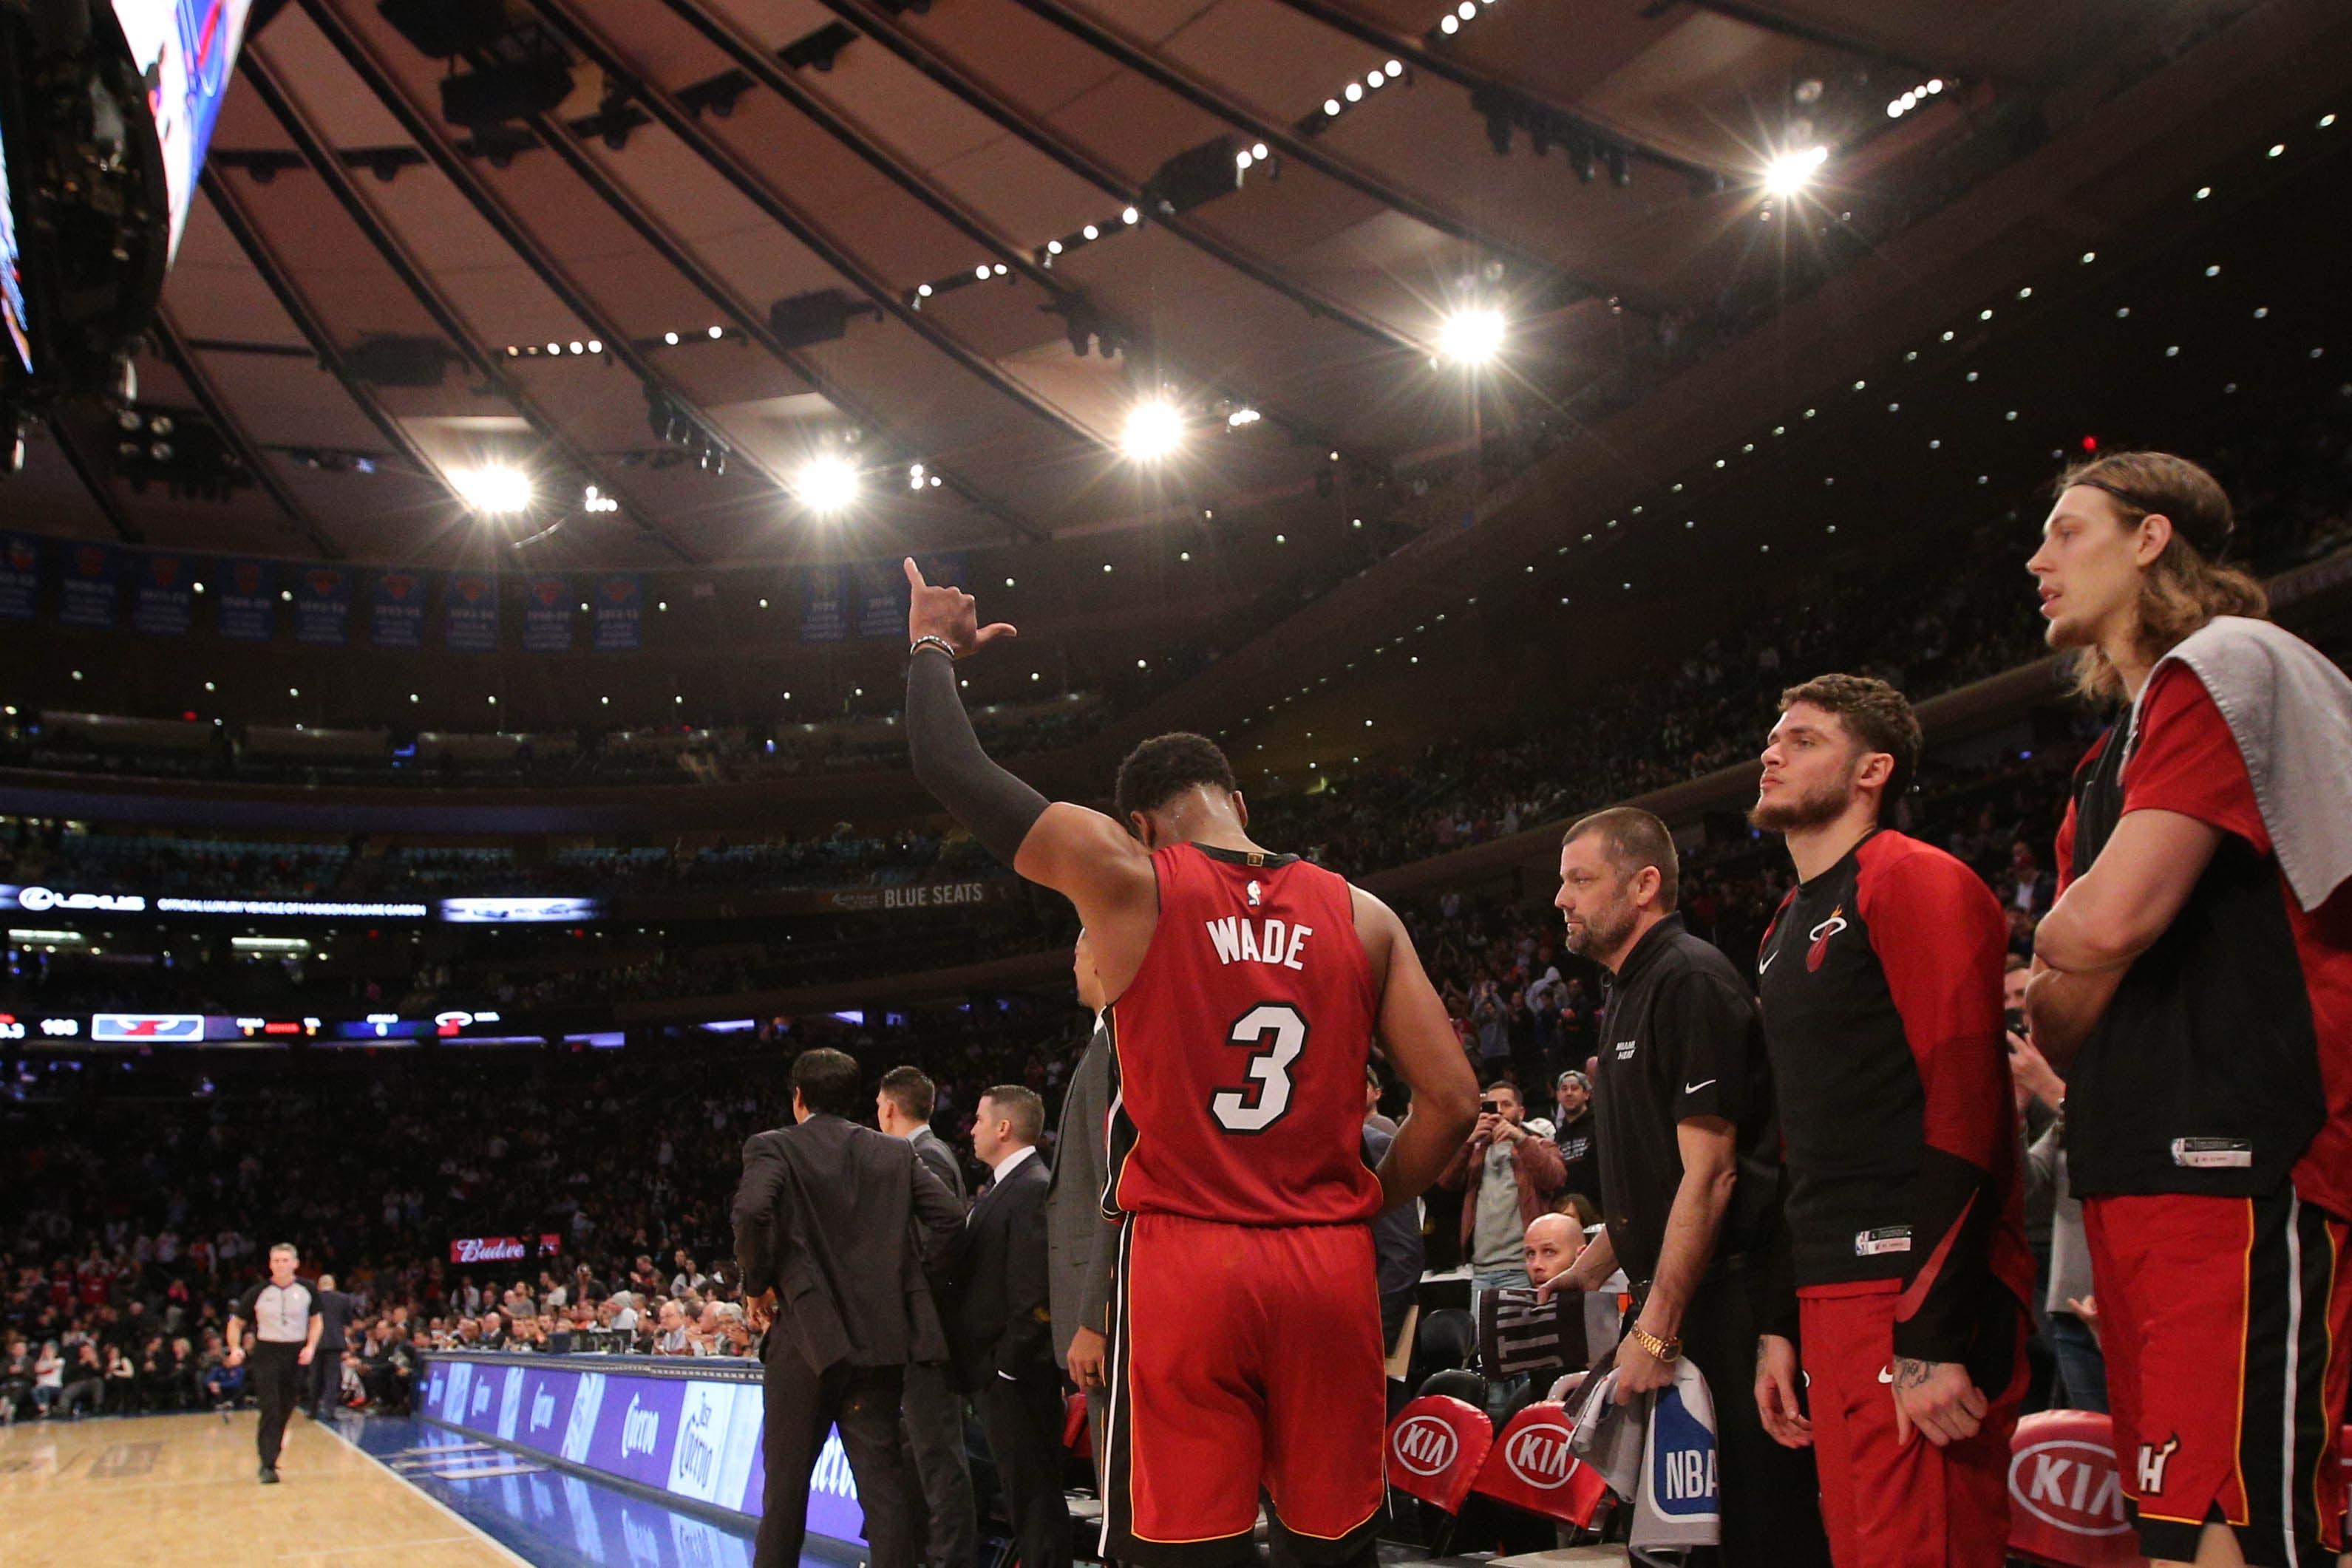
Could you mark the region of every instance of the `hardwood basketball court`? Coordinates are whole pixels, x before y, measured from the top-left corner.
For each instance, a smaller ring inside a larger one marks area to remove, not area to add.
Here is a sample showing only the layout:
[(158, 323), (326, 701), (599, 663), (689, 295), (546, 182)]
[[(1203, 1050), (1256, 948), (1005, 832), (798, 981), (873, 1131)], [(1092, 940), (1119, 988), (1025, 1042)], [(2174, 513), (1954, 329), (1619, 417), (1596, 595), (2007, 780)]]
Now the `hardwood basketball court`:
[(0, 1434), (0, 1560), (16, 1568), (83, 1568), (92, 1563), (169, 1561), (191, 1568), (514, 1568), (524, 1560), (357, 1448), (299, 1417), (289, 1425), (280, 1462), (281, 1485), (263, 1486), (256, 1479), (255, 1413), (247, 1410), (224, 1420), (211, 1414), (63, 1423), (21, 1423)]

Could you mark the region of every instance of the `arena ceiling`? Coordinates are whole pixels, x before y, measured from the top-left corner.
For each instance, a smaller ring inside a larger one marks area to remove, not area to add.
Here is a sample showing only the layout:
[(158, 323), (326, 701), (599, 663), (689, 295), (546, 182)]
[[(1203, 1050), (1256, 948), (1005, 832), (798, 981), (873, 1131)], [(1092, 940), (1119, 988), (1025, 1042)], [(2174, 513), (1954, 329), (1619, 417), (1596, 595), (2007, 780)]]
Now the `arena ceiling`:
[[(1038, 545), (1249, 517), (1255, 536), (1339, 509), (1400, 508), (1411, 479), (1498, 431), (1566, 436), (1671, 379), (1678, 342), (1748, 329), (2033, 146), (2053, 94), (2145, 71), (2250, 6), (2243, 0), (1687, 4), (1664, 0), (516, 0), (499, 9), (425, 0), (295, 0), (260, 7), (140, 378), (141, 404), (208, 414), (259, 482), (209, 499), (115, 474), (116, 432), (97, 413), (53, 423), (4, 494), (12, 525), (173, 548), (444, 567), (530, 552), (530, 570), (779, 563)], [(1447, 317), (1483, 308), (1508, 323), (1500, 356), (1475, 372), (1445, 357)], [(496, 465), (530, 476), (530, 510), (488, 517), (463, 498), (471, 476)], [(1160, 401), (1178, 411), (1183, 444), (1153, 462), (1122, 451), (1133, 410)], [(1815, 192), (1799, 203), (1765, 187), (1774, 159), (1824, 148)], [(1361, 546), (1333, 528), (1295, 528), (1294, 567)], [(859, 496), (827, 513), (808, 487), (849, 467)]]

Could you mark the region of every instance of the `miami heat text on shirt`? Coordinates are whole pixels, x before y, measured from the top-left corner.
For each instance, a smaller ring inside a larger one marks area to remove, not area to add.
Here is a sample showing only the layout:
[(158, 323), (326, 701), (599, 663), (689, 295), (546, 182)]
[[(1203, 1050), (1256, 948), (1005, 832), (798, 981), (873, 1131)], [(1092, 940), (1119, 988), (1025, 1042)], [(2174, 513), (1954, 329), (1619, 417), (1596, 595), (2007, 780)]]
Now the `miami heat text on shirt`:
[(1271, 918), (1255, 922), (1240, 916), (1228, 916), (1204, 923), (1222, 965), (1243, 961), (1278, 966), (1296, 971), (1304, 969), (1300, 959), (1305, 941), (1313, 935), (1315, 928)]

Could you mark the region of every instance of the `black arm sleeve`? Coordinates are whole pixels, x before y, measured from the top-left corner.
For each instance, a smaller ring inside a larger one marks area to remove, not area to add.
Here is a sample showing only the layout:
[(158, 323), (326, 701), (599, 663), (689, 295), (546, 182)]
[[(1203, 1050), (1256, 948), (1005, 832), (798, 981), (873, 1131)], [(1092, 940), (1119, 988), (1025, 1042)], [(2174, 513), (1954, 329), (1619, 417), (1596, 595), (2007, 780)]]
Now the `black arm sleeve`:
[(918, 781), (988, 850), (1010, 867), (1024, 838), (1049, 804), (1040, 793), (990, 759), (980, 746), (957, 689), (953, 661), (936, 649), (919, 650), (909, 662), (906, 706), (909, 754)]

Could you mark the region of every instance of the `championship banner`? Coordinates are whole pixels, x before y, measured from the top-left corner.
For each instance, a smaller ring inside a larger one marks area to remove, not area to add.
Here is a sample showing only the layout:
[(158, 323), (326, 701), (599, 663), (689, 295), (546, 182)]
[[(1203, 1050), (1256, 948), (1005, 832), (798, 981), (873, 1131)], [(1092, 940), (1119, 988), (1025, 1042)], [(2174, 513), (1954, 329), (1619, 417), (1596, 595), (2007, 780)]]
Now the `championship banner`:
[(861, 639), (903, 638), (907, 622), (908, 591), (902, 566), (896, 560), (885, 562), (859, 562), (854, 568), (857, 593), (856, 631)]
[(422, 574), (404, 570), (387, 570), (375, 574), (371, 598), (371, 643), (377, 648), (408, 651), (421, 651), (426, 589)]
[(273, 638), (278, 605), (275, 566), (270, 562), (248, 559), (230, 559), (220, 562), (215, 580), (215, 632), (223, 640), (265, 643)]
[(40, 549), (37, 541), (24, 535), (0, 535), (0, 620), (31, 620), (37, 615), (38, 604)]
[(593, 646), (596, 652), (633, 652), (642, 647), (642, 580), (634, 574), (607, 574), (596, 580), (591, 600), (593, 607)]
[(497, 578), (488, 572), (460, 572), (451, 573), (446, 580), (442, 599), (444, 645), (449, 652), (496, 652), (499, 634), (499, 605)]
[(539, 653), (566, 653), (572, 649), (573, 631), (573, 602), (566, 579), (557, 575), (544, 574), (530, 578), (525, 584), (524, 622), (521, 643), (524, 651)]
[(116, 622), (118, 592), (118, 553), (111, 546), (84, 542), (70, 547), (64, 552), (60, 566), (60, 598), (58, 619), (61, 624), (101, 630), (112, 630)]
[(340, 568), (314, 565), (301, 568), (295, 577), (295, 640), (302, 644), (341, 647), (347, 643), (352, 592), (352, 574)]
[(152, 635), (184, 635), (191, 629), (194, 605), (192, 565), (185, 558), (166, 554), (148, 554), (139, 559), (134, 585), (131, 623), (136, 632)]
[(803, 572), (803, 595), (799, 633), (803, 642), (832, 642), (843, 640), (847, 633), (848, 613), (844, 573), (838, 567), (811, 567)]

